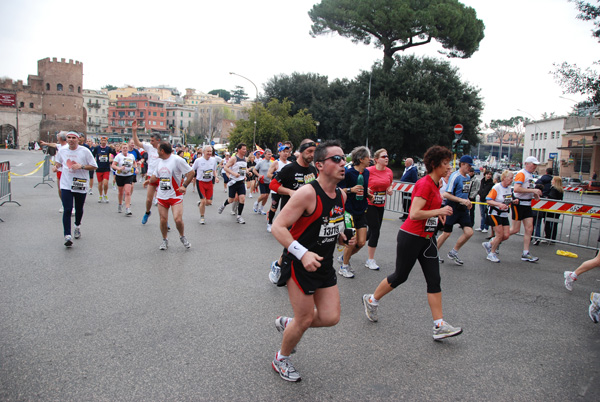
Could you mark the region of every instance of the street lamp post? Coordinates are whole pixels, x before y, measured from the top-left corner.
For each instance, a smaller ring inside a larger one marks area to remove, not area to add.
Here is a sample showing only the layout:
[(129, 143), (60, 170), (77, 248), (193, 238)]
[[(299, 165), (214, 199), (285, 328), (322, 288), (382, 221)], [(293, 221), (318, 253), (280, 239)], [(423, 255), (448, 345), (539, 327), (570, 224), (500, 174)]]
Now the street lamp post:
[(258, 90), (256, 84), (248, 78), (233, 72), (229, 72), (230, 75), (235, 75), (240, 77), (250, 82), (255, 88), (256, 93), (254, 109), (255, 109), (254, 129), (252, 150), (254, 151), (256, 146), (256, 134), (257, 116), (258, 94)]

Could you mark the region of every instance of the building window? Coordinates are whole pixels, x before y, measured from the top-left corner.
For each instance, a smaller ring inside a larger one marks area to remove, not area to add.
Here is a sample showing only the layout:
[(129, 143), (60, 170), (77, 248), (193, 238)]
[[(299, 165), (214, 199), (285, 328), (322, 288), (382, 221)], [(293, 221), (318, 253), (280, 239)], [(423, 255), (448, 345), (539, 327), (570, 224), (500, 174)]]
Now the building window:
[(24, 102), (20, 102), (20, 106), (18, 107), (22, 107), (21, 108), (25, 106)]
[(73, 93), (74, 91), (74, 87), (73, 85), (69, 85), (68, 89), (70, 93)]
[(164, 113), (161, 112), (160, 115), (162, 117), (164, 117)]
[(138, 117), (143, 118), (144, 116), (144, 112), (140, 112), (140, 116)]
[(29, 103), (29, 107), (33, 109), (34, 107), (34, 103)]
[(553, 136), (555, 136), (555, 132), (551, 132), (551, 139), (552, 139), (556, 138)]
[(538, 133), (535, 133), (535, 140), (538, 140)]
[(57, 91), (63, 91), (63, 85), (59, 83), (58, 85), (57, 83)]
[(533, 142), (534, 138), (534, 134), (531, 134), (531, 139)]
[(82, 87), (78, 86), (78, 93), (81, 93), (81, 88)]
[(50, 89), (50, 84), (48, 83), (46, 83), (46, 90), (49, 91)]
[(547, 133), (544, 133), (544, 140), (547, 140)]

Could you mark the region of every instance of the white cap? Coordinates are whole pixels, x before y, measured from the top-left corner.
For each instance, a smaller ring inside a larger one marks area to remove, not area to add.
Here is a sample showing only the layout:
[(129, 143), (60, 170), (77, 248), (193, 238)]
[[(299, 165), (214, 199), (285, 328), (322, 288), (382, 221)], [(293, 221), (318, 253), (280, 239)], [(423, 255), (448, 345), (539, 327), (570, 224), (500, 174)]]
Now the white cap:
[(532, 163), (536, 165), (540, 164), (540, 162), (533, 156), (531, 156), (526, 158), (525, 163)]

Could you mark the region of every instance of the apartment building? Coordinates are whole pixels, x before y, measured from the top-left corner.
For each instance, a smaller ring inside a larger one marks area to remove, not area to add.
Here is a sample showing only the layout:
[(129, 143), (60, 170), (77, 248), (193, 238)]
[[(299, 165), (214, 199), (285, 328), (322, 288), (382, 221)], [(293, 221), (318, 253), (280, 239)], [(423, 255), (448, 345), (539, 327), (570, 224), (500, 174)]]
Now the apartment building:
[(88, 134), (98, 134), (108, 132), (108, 130), (109, 97), (107, 91), (84, 89), (83, 91), (84, 107), (87, 113), (86, 127)]
[(128, 97), (118, 98), (116, 105), (109, 107), (109, 131), (115, 133), (123, 134), (131, 132), (131, 125), (135, 119), (138, 123), (138, 130), (148, 133), (153, 132), (164, 133), (168, 132), (165, 102), (158, 99), (152, 96), (144, 95), (133, 95)]

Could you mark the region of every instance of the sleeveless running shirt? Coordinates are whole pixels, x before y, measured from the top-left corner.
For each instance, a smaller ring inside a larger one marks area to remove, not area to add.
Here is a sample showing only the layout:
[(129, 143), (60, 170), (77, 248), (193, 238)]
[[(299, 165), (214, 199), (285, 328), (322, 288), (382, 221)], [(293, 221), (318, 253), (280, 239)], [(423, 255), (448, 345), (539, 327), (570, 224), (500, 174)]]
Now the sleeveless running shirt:
[[(340, 189), (336, 188), (336, 196), (332, 199), (327, 195), (316, 180), (309, 183), (314, 189), (316, 193), (316, 207), (313, 213), (309, 216), (302, 216), (295, 222), (290, 231), (294, 239), (296, 240), (310, 251), (322, 256), (321, 267), (316, 271), (321, 273), (325, 269), (333, 267), (333, 256), (339, 234), (344, 231), (344, 205)], [(289, 254), (290, 257), (297, 260), (293, 255)]]
[(232, 174), (230, 178), (229, 178), (232, 183), (233, 185), (233, 183), (245, 180), (246, 176), (247, 164), (247, 162), (245, 158), (240, 158), (236, 155), (235, 154), (236, 161), (230, 169), (234, 172), (239, 174), (239, 177), (234, 177)]

